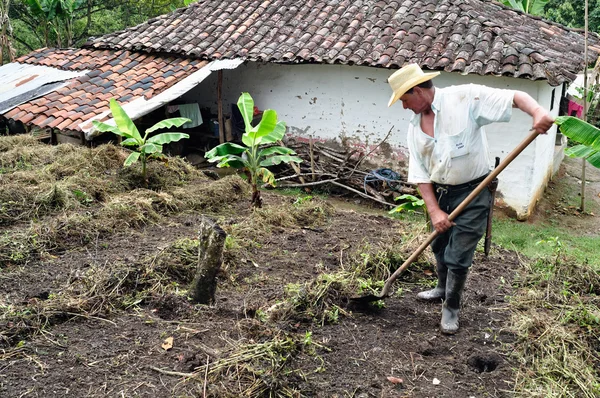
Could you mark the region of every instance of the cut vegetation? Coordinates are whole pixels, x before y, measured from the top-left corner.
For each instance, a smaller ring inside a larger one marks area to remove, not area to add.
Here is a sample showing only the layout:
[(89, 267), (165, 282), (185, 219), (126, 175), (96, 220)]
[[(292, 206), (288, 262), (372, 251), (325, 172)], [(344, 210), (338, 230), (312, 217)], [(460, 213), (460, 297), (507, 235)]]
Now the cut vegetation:
[[(428, 235), (422, 214), (401, 214), (392, 219), (384, 209), (375, 209), (298, 191), (286, 194), (262, 190), (263, 208), (251, 207), (251, 187), (236, 174), (214, 181), (178, 158), (147, 162), (147, 187), (139, 163), (122, 168), (129, 151), (109, 144), (92, 149), (68, 145), (46, 146), (26, 136), (0, 137), (0, 387), (0, 396), (44, 396), (101, 397), (110, 396), (243, 397), (426, 397), (598, 396), (599, 300), (600, 280), (592, 251), (579, 247), (576, 256), (572, 229), (560, 236), (565, 221), (539, 227), (541, 221), (524, 225), (503, 217), (494, 232), (495, 244), (488, 258), (478, 251), (466, 294), (460, 334), (451, 338), (438, 333), (440, 305), (416, 302), (416, 291), (436, 282), (431, 254), (426, 253), (397, 281), (392, 297), (365, 307), (353, 307), (347, 298), (380, 290), (383, 282)], [(226, 234), (214, 305), (197, 305), (188, 297), (198, 264), (198, 229), (203, 216), (210, 216)], [(540, 205), (540, 214), (554, 211), (554, 198)], [(548, 195), (569, 195), (556, 182)], [(589, 231), (585, 239), (598, 239), (598, 231)], [(592, 215), (578, 215), (585, 223)]]

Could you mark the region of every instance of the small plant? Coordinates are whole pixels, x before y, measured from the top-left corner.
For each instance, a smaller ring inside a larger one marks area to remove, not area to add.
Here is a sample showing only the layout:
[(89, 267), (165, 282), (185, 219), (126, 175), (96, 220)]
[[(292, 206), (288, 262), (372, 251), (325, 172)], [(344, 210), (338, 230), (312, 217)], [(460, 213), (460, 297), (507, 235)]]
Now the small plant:
[(183, 118), (174, 118), (162, 120), (146, 130), (143, 138), (137, 128), (131, 119), (115, 99), (110, 99), (110, 108), (116, 125), (114, 126), (93, 120), (93, 126), (102, 132), (111, 132), (125, 138), (120, 145), (132, 148), (133, 152), (128, 156), (124, 163), (124, 166), (130, 166), (139, 159), (142, 165), (142, 175), (145, 181), (147, 181), (147, 171), (146, 166), (148, 158), (160, 158), (165, 156), (162, 153), (163, 149), (163, 145), (186, 138), (190, 138), (188, 134), (176, 132), (170, 132), (158, 134), (148, 137), (150, 133), (163, 128), (180, 127), (191, 119)]
[(402, 201), (404, 202), (394, 208), (388, 212), (391, 214), (398, 213), (404, 211), (411, 213), (424, 208), (425, 204), (424, 200), (417, 197), (413, 195), (408, 194), (404, 194), (394, 199), (397, 201)]
[(263, 205), (257, 181), (261, 180), (265, 183), (275, 187), (275, 179), (273, 173), (266, 168), (284, 162), (292, 162), (301, 163), (302, 161), (293, 150), (282, 146), (276, 146), (262, 147), (262, 146), (275, 143), (281, 140), (285, 133), (285, 123), (277, 120), (277, 113), (272, 109), (265, 110), (260, 121), (256, 126), (252, 126), (254, 102), (249, 93), (242, 93), (237, 104), (245, 123), (245, 133), (241, 136), (244, 146), (228, 142), (219, 145), (206, 153), (205, 157), (212, 163), (217, 163), (217, 167), (231, 167), (243, 170), (252, 188), (252, 205), (259, 208)]

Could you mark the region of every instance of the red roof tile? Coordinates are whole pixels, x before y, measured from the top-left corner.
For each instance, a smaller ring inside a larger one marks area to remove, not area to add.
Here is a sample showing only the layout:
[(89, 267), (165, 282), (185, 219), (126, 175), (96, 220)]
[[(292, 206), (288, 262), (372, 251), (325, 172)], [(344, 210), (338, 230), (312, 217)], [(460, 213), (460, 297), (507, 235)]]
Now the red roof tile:
[[(43, 96), (24, 103), (4, 114), (5, 117), (41, 127), (52, 127), (81, 131), (78, 125), (109, 110), (109, 99), (114, 98), (122, 104), (132, 101), (141, 96), (148, 98), (161, 93), (182, 79), (199, 70), (206, 65), (206, 61), (192, 61), (174, 56), (165, 57), (152, 54), (125, 51), (78, 49), (41, 49), (20, 58), (15, 62), (34, 64), (39, 64), (69, 70), (91, 70), (84, 75), (73, 79), (65, 86)], [(126, 72), (120, 72), (126, 64)], [(183, 69), (186, 64), (193, 67)], [(176, 71), (178, 79), (174, 77)]]
[[(309, 62), (349, 64), (396, 68), (413, 61), (428, 69), (454, 71), (464, 73), (504, 75), (535, 80), (544, 79), (554, 86), (571, 80), (583, 69), (584, 39), (582, 32), (511, 9), (491, 0), (368, 0), (359, 2), (352, 0), (310, 0), (303, 2), (292, 0), (230, 0), (201, 0), (193, 4), (134, 27), (91, 40), (85, 46), (92, 48), (110, 48), (185, 55), (194, 58), (209, 59), (245, 57), (252, 61), (264, 61), (298, 63)], [(598, 34), (590, 34), (588, 48), (595, 53), (600, 53), (600, 40)]]

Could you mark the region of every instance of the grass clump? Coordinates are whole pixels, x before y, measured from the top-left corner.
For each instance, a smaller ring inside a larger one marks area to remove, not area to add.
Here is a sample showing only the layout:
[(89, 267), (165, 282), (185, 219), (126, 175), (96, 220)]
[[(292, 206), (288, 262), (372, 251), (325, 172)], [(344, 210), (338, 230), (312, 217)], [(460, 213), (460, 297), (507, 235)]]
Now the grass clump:
[(350, 315), (342, 307), (347, 298), (353, 294), (354, 289), (353, 282), (345, 271), (332, 274), (320, 274), (315, 280), (301, 284), (288, 284), (285, 288), (285, 294), (284, 301), (272, 307), (266, 311), (272, 321), (292, 320), (322, 325), (339, 322), (340, 317)]
[(554, 253), (526, 263), (524, 272), (517, 282), (518, 291), (511, 303), (513, 308), (512, 328), (518, 338), (513, 353), (520, 366), (518, 370), (515, 391), (529, 396), (546, 397), (562, 397), (567, 396), (596, 397), (600, 395), (600, 376), (597, 365), (600, 361), (597, 349), (600, 339), (600, 273), (586, 264), (580, 264), (561, 252), (562, 247), (557, 240), (550, 240)]
[(219, 353), (219, 357), (201, 366), (194, 372), (189, 374), (189, 378), (201, 381), (207, 380), (209, 384), (207, 397), (222, 397), (226, 398), (243, 397), (258, 397), (291, 398), (303, 396), (303, 392), (297, 389), (298, 381), (306, 377), (302, 370), (293, 368), (293, 363), (295, 359), (302, 357), (316, 358), (320, 363), (314, 371), (322, 371), (322, 360), (317, 354), (316, 349), (327, 349), (314, 341), (310, 332), (301, 335), (279, 332), (273, 332), (271, 337), (259, 342), (250, 342), (243, 340), (236, 342), (229, 340), (229, 347)]

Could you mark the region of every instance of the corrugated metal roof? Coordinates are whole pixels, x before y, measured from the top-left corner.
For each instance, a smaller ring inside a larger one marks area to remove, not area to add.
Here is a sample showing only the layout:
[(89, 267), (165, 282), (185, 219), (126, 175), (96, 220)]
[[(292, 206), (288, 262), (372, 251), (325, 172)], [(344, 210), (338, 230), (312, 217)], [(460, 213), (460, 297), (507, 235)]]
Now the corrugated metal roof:
[[(55, 128), (65, 131), (81, 132), (81, 126), (86, 126), (89, 120), (103, 120), (109, 118), (109, 101), (112, 97), (124, 106), (137, 100), (141, 103), (159, 95), (197, 72), (202, 71), (209, 62), (179, 57), (124, 51), (73, 49), (51, 49), (47, 48), (35, 51), (18, 59), (16, 64), (26, 67), (42, 67), (55, 75), (63, 73), (77, 73), (61, 86), (38, 97), (24, 102), (8, 111), (2, 113), (4, 117), (42, 128)], [(11, 91), (10, 96), (16, 95)]]
[(17, 106), (23, 103), (57, 89), (66, 84), (67, 80), (87, 74), (88, 70), (74, 71), (67, 71), (41, 65), (35, 65), (16, 63), (10, 63), (0, 67), (0, 114), (4, 113)]

